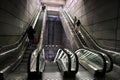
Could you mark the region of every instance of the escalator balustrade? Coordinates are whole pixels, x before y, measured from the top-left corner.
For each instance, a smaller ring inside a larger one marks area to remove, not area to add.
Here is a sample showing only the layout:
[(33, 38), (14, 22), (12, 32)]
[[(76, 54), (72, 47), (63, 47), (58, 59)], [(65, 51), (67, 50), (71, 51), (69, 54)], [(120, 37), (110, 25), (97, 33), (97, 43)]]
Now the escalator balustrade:
[(90, 72), (95, 76), (101, 76), (101, 77), (105, 76), (105, 74), (107, 70), (107, 65), (105, 57), (98, 52), (96, 51), (92, 51), (85, 49), (78, 49), (75, 53), (77, 54), (80, 65), (82, 66)]

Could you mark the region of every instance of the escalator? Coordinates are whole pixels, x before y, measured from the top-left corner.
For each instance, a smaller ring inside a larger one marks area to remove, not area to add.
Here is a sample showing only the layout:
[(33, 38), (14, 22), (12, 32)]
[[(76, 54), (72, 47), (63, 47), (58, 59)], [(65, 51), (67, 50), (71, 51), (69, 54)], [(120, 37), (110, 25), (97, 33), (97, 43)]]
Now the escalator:
[[(27, 80), (27, 67), (28, 63), (29, 55), (33, 53), (32, 52), (36, 49), (37, 45), (38, 44), (30, 44), (32, 45), (28, 45), (23, 56), (23, 58), (21, 62), (18, 66), (19, 67), (17, 67), (10, 73), (9, 74), (6, 78), (5, 80), (7, 80), (11, 79), (12, 80), (21, 79), (25, 80), (23, 79)], [(42, 25), (42, 21), (43, 17), (42, 16), (43, 16), (43, 12), (42, 12), (39, 14), (40, 16), (38, 16), (38, 19), (35, 26), (35, 32), (36, 30), (35, 37), (37, 37), (39, 40), (40, 36), (40, 34), (41, 30), (40, 32), (41, 28), (40, 26)]]
[[(42, 72), (41, 70), (42, 74), (41, 72), (42, 76), (41, 79), (44, 80), (50, 79), (51, 80), (53, 79), (54, 80), (58, 79), (59, 80), (61, 77), (57, 64), (50, 59), (50, 58), (54, 58), (52, 57), (49, 58), (49, 59), (45, 56), (47, 56), (46, 53), (48, 51), (43, 51), (46, 49), (42, 49), (42, 51), (44, 55), (44, 60), (45, 64), (43, 68), (44, 68)], [(41, 60), (41, 58), (38, 59)], [(41, 54), (41, 53), (40, 52), (40, 54)], [(41, 62), (40, 61), (40, 63), (41, 63)]]
[[(61, 48), (62, 44), (62, 33), (63, 35), (62, 30), (63, 30), (61, 24), (61, 23), (58, 16), (50, 15), (48, 13), (47, 18), (45, 33), (44, 39), (43, 42), (44, 40), (43, 44), (44, 42), (43, 46), (45, 47), (43, 47), (46, 53), (46, 62), (45, 71), (43, 73), (43, 80), (47, 80), (48, 79), (53, 80), (51, 79), (55, 80), (63, 80), (62, 78), (64, 77), (62, 76), (67, 76), (71, 74), (68, 74), (68, 73), (70, 66), (67, 65), (71, 65), (70, 64), (66, 62), (70, 62), (65, 60), (69, 60), (68, 57), (68, 55), (66, 55), (67, 53), (65, 55), (65, 52), (61, 53), (60, 51), (59, 53), (59, 48)], [(62, 55), (60, 59), (59, 57), (59, 60), (57, 59), (55, 55), (60, 56), (60, 53)], [(53, 61), (54, 57), (56, 60), (55, 59), (53, 63)], [(59, 55), (57, 55), (58, 53)], [(59, 24), (61, 25), (58, 25)]]
[[(56, 67), (56, 63), (50, 62), (49, 61), (47, 62), (46, 63), (45, 71), (43, 73), (43, 80), (45, 79), (59, 79), (58, 76), (60, 77), (61, 76), (61, 78), (60, 80), (64, 80), (63, 79), (62, 77), (66, 77), (70, 78), (72, 76), (73, 78), (73, 75), (75, 80), (86, 79), (98, 79), (95, 77), (99, 77), (100, 80), (100, 77), (104, 77), (106, 72), (107, 72), (108, 69), (109, 71), (109, 62), (107, 65), (106, 61), (107, 63), (107, 57), (103, 56), (103, 54), (99, 52), (91, 50), (91, 49), (86, 48), (80, 51), (84, 53), (83, 54), (84, 58), (78, 60), (80, 64), (79, 67), (80, 65), (79, 69), (79, 73), (78, 70), (78, 66), (77, 68), (78, 64), (77, 61), (75, 57), (73, 59), (73, 55), (71, 54), (68, 55), (72, 57), (68, 58), (69, 60), (70, 58), (70, 63), (66, 61), (65, 55), (62, 55), (62, 52), (63, 51), (59, 50), (61, 51), (58, 50), (59, 53), (60, 51), (61, 54), (59, 54), (59, 57), (56, 57), (55, 56), (55, 61), (53, 62), (57, 62), (58, 66), (60, 71), (62, 71), (62, 76), (60, 74), (61, 74), (58, 70), (57, 65)], [(53, 44), (54, 40), (55, 39), (51, 39), (53, 38), (53, 34), (51, 38), (49, 35), (51, 35), (52, 34), (54, 30), (48, 29), (48, 34), (49, 37), (47, 41), (49, 42), (45, 45), (48, 45), (49, 46)], [(75, 52), (77, 54), (73, 54), (76, 55), (79, 59), (79, 56), (83, 56), (81, 55), (80, 55)], [(57, 77), (55, 78), (53, 76), (54, 72), (57, 72), (55, 76)], [(63, 50), (64, 52), (69, 53), (71, 53), (67, 50)], [(82, 71), (83, 69), (83, 76), (80, 77), (80, 75)], [(66, 65), (64, 64), (68, 65), (64, 67), (64, 66), (59, 65), (61, 64)], [(49, 30), (50, 30), (51, 33), (49, 33)], [(56, 56), (57, 56), (58, 53), (57, 52)], [(66, 69), (67, 66), (68, 67), (70, 68), (68, 68)], [(46, 43), (45, 41), (44, 43)], [(98, 65), (97, 63), (98, 61)], [(84, 75), (84, 79), (83, 77)], [(84, 69), (85, 68), (87, 69)], [(91, 72), (88, 72), (89, 71)], [(48, 77), (45, 77), (46, 76)]]
[(46, 62), (45, 71), (43, 72), (43, 76), (42, 80), (48, 80), (46, 79), (53, 80), (61, 80), (68, 79), (69, 80), (71, 77), (71, 79), (75, 78), (75, 74), (78, 73), (76, 71), (76, 67), (75, 68), (74, 70), (72, 66), (73, 64), (74, 66), (78, 65), (76, 63), (74, 64), (70, 63), (74, 61), (70, 58), (70, 54), (67, 54), (69, 53), (65, 51), (67, 50), (62, 49), (58, 49), (58, 50), (55, 57), (53, 62)]
[[(33, 44), (35, 43), (31, 44), (27, 44), (29, 43), (25, 41), (29, 41), (27, 39), (27, 34), (26, 31), (20, 40), (20, 42), (19, 42), (14, 46), (18, 46), (15, 48), (14, 49), (11, 44), (11, 48), (13, 48), (13, 49), (7, 51), (6, 54), (7, 52), (9, 53), (5, 55), (8, 57), (5, 58), (9, 57), (14, 56), (12, 55), (16, 56), (16, 57), (13, 58), (14, 61), (11, 60), (13, 59), (11, 59), (8, 61), (11, 62), (9, 61), (14, 62), (16, 62), (11, 64), (12, 63), (10, 63), (10, 65), (6, 66), (5, 69), (0, 71), (1, 73), (0, 72), (1, 76), (0, 74), (0, 80), (27, 80), (28, 74), (28, 65), (27, 67), (28, 63), (29, 57), (36, 48), (38, 44)], [(40, 38), (41, 27), (42, 23), (43, 15), (44, 13), (39, 11), (36, 16), (38, 18), (33, 19), (33, 21), (31, 21), (30, 25), (33, 25), (35, 28), (36, 34), (35, 32), (35, 37)], [(16, 53), (19, 53), (20, 55), (18, 57), (17, 56)], [(3, 63), (6, 65), (9, 64), (7, 61), (7, 63)], [(11, 67), (10, 71), (9, 69), (8, 71), (7, 68), (8, 68)], [(5, 66), (0, 65), (0, 67), (4, 67)], [(9, 55), (10, 53), (11, 55)], [(8, 54), (9, 56), (7, 56)], [(14, 59), (16, 58), (16, 60)], [(5, 72), (3, 72), (4, 70)], [(14, 64), (16, 65), (13, 65)], [(6, 71), (5, 70), (6, 68)]]
[[(51, 62), (45, 59), (45, 53), (44, 49), (41, 49), (41, 50), (37, 52), (37, 50), (35, 50), (31, 56), (30, 62), (31, 61), (29, 68), (30, 69), (30, 73), (28, 73), (28, 80), (67, 80), (67, 79), (69, 80), (75, 78), (75, 74), (77, 73), (76, 70), (76, 66), (73, 70), (73, 67), (71, 66), (75, 65), (73, 66), (78, 65), (76, 63), (74, 64), (71, 63), (73, 59), (70, 58), (70, 54), (67, 53), (64, 49), (60, 49), (58, 50), (56, 55), (54, 59), (55, 60)], [(37, 55), (36, 58), (34, 55)]]
[[(84, 76), (84, 75), (87, 75), (90, 76), (90, 75), (88, 75), (88, 73), (91, 74), (92, 74), (91, 77), (87, 79), (94, 79), (96, 76), (100, 78), (97, 78), (98, 80), (103, 80), (106, 79), (106, 80), (109, 80), (110, 78), (108, 78), (108, 76), (105, 76), (106, 74), (110, 73), (112, 70), (113, 67), (112, 66), (113, 66), (112, 60), (111, 57), (104, 52), (100, 52), (89, 48), (88, 45), (85, 43), (84, 38), (86, 37), (82, 35), (79, 37), (78, 32), (76, 33), (76, 30), (74, 28), (73, 20), (71, 20), (70, 15), (68, 15), (69, 14), (63, 11), (61, 11), (62, 20), (63, 18), (66, 19), (68, 21), (68, 23), (65, 23), (69, 25), (70, 28), (72, 33), (74, 34), (72, 36), (74, 36), (76, 42), (79, 49), (78, 50), (80, 50), (80, 52), (77, 53), (77, 51), (74, 52), (76, 53), (80, 61), (79, 62), (81, 67), (79, 68), (81, 70), (84, 70), (80, 68), (86, 68), (84, 69), (85, 73), (86, 73), (86, 69), (89, 71), (89, 72), (87, 72), (87, 74), (83, 74), (84, 77), (79, 79), (86, 79), (87, 76)], [(101, 75), (103, 79), (101, 79), (99, 76)], [(78, 53), (82, 54), (82, 55), (78, 55)], [(95, 70), (92, 70), (91, 68), (95, 69)], [(96, 69), (98, 69), (98, 71), (96, 72)], [(95, 56), (99, 54), (99, 56)], [(93, 62), (91, 63), (91, 59)], [(91, 72), (91, 71), (95, 71), (95, 72)], [(87, 68), (91, 67), (90, 69)], [(96, 61), (98, 64), (96, 64)], [(94, 67), (97, 67), (96, 69)], [(111, 79), (114, 79), (114, 78), (111, 78)], [(82, 59), (81, 57), (83, 57)], [(101, 59), (99, 59), (101, 57)], [(87, 63), (87, 61), (89, 62)], [(91, 63), (90, 65), (89, 63)], [(94, 64), (96, 64), (95, 66)], [(88, 60), (86, 61), (86, 60)], [(83, 61), (81, 62), (81, 61)], [(102, 61), (100, 62), (100, 61)], [(93, 63), (95, 63), (93, 64)], [(101, 67), (101, 69), (100, 68)], [(101, 71), (101, 70), (103, 70)], [(64, 22), (64, 21), (63, 22)], [(81, 32), (80, 32), (81, 33)], [(81, 58), (81, 59), (80, 58)], [(90, 62), (89, 61), (90, 61)], [(91, 65), (92, 64), (92, 65)], [(94, 66), (93, 66), (94, 65)], [(80, 71), (81, 72), (81, 71)], [(90, 73), (89, 72), (90, 72)], [(102, 74), (102, 75), (101, 75)], [(99, 76), (98, 75), (99, 75)], [(81, 77), (82, 77), (82, 76)]]
[[(62, 39), (60, 39), (62, 35), (61, 36), (62, 31), (60, 27), (59, 27), (61, 31), (60, 32), (56, 32), (57, 26), (54, 26), (53, 23), (50, 23), (52, 25), (46, 24), (50, 27), (45, 28), (45, 31), (43, 28), (39, 28), (43, 21), (42, 18), (43, 14), (42, 12), (38, 20), (35, 28), (36, 32), (35, 36), (39, 38), (40, 40), (40, 41), (37, 46), (37, 44), (28, 45), (26, 49), (25, 53), (21, 62), (17, 68), (6, 77), (6, 80), (17, 80), (15, 79), (30, 80), (91, 80), (95, 79), (100, 80), (104, 80), (103, 76), (104, 77), (107, 72), (110, 72), (111, 65), (109, 57), (100, 52), (84, 47), (82, 43), (77, 43), (81, 46), (80, 49), (76, 50), (75, 52), (71, 52), (71, 51), (67, 49), (63, 49)], [(49, 54), (49, 50), (53, 52), (53, 54)], [(57, 34), (56, 36), (54, 35)], [(49, 23), (49, 21), (47, 22)], [(58, 38), (59, 36), (60, 38)], [(100, 78), (101, 76), (102, 78)]]
[[(101, 52), (90, 49), (86, 47), (83, 46), (86, 44), (79, 43), (77, 44), (81, 45), (80, 49), (76, 50), (74, 55), (73, 53), (68, 50), (61, 49), (57, 52), (53, 63), (53, 60), (49, 61), (49, 59), (44, 58), (44, 61), (39, 60), (41, 59), (43, 60), (42, 58), (36, 58), (37, 63), (36, 61), (35, 63), (38, 68), (35, 68), (35, 72), (31, 72), (32, 77), (29, 79), (34, 80), (36, 76), (38, 80), (40, 79), (45, 80), (82, 80), (86, 79), (91, 80), (95, 79), (96, 80), (102, 80), (107, 79), (109, 80), (111, 78), (106, 78), (105, 74), (111, 71), (111, 66), (112, 64), (110, 59), (109, 56), (105, 55)], [(48, 30), (47, 37), (48, 37), (47, 40), (44, 40), (42, 47), (43, 49), (46, 45), (47, 46), (50, 48), (46, 48), (49, 50), (51, 50), (51, 47), (55, 46), (54, 41), (56, 39), (52, 39), (56, 36), (52, 35), (55, 34), (53, 27), (52, 28), (49, 24), (50, 28), (46, 30)], [(42, 68), (42, 70), (41, 71), (40, 65), (44, 63), (41, 62), (46, 62), (43, 64), (45, 64)], [(44, 53), (45, 52), (48, 51), (45, 49)], [(78, 62), (76, 58), (77, 56), (78, 60)], [(79, 65), (79, 70), (78, 67), (78, 63)], [(41, 48), (40, 51), (42, 50)], [(57, 50), (53, 51), (54, 52)], [(47, 38), (43, 38), (45, 39)], [(81, 42), (83, 42), (82, 40)], [(46, 52), (45, 54), (47, 54)], [(75, 56), (76, 55), (76, 57)]]
[[(61, 26), (57, 24), (61, 24), (59, 20), (58, 19), (58, 17), (53, 17), (55, 18), (52, 18), (53, 21), (49, 21), (52, 20), (50, 19), (47, 20), (45, 28), (42, 33), (43, 33), (42, 36), (40, 43), (41, 41), (41, 43), (33, 53), (33, 55), (31, 55), (31, 59), (29, 59), (29, 71), (28, 76), (29, 80), (35, 80), (33, 79), (40, 80), (63, 80), (65, 78), (70, 78), (75, 77), (76, 72), (77, 74), (76, 68), (75, 66), (75, 70), (73, 66), (71, 69), (72, 63), (70, 63), (75, 61), (72, 61), (69, 54), (63, 49), (58, 49), (61, 48), (62, 44), (62, 34), (63, 30)], [(44, 54), (44, 58), (43, 55), (41, 58), (41, 54)], [(31, 67), (34, 66), (33, 68)], [(48, 16), (46, 17), (48, 18)], [(58, 21), (56, 21), (57, 19)], [(43, 63), (43, 67), (42, 65)]]

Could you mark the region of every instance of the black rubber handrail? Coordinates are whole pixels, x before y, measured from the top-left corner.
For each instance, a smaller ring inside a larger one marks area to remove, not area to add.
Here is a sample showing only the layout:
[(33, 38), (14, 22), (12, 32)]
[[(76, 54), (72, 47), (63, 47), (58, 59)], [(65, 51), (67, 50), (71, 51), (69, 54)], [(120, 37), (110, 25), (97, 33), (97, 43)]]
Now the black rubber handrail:
[(27, 66), (27, 71), (29, 77), (29, 73), (32, 72), (30, 70), (31, 58), (31, 57), (33, 53), (31, 52), (29, 55), (28, 59), (27, 63), (28, 61)]
[(40, 57), (42, 50), (43, 49), (41, 49), (38, 54), (37, 57), (36, 69), (36, 73), (37, 71), (39, 74), (40, 69), (39, 71), (40, 67)]
[[(43, 49), (41, 49), (38, 54), (37, 57), (36, 70), (37, 74), (38, 73), (40, 72), (39, 68), (40, 70), (40, 56), (42, 53), (41, 54), (42, 50)], [(42, 57), (44, 60), (46, 59)], [(44, 68), (45, 70), (45, 65)]]
[[(72, 56), (73, 54), (76, 61), (75, 62), (76, 67), (74, 73), (76, 74), (78, 72), (79, 68), (79, 63), (78, 58), (76, 54), (70, 51), (71, 54), (68, 53), (70, 52), (67, 52), (67, 49), (65, 49), (67, 53), (70, 55), (72, 54)], [(71, 62), (72, 62), (72, 61), (71, 60)], [(72, 71), (72, 70), (71, 69), (71, 71)]]
[(65, 51), (62, 47), (61, 50), (63, 50), (66, 55), (67, 55), (68, 59), (68, 72), (72, 71), (71, 70), (71, 60), (70, 56), (66, 51), (66, 49)]
[[(102, 54), (105, 58), (107, 56), (109, 58), (110, 64), (110, 65), (109, 69), (106, 69), (106, 72), (108, 72), (112, 71), (113, 67), (113, 62), (111, 56), (108, 55), (109, 54), (105, 54), (106, 56), (105, 56)], [(66, 12), (65, 13), (67, 16), (69, 20), (69, 22), (70, 20), (73, 26), (74, 26), (73, 22), (72, 22)], [(87, 46), (83, 46), (83, 48), (87, 48)], [(101, 51), (105, 53), (107, 52), (105, 51)], [(81, 23), (82, 29), (83, 27)], [(98, 48), (97, 45), (96, 47)], [(88, 33), (88, 32), (87, 31), (87, 33)], [(106, 61), (107, 61), (107, 60), (106, 59)], [(106, 68), (107, 68), (107, 67), (106, 66)]]
[(41, 49), (37, 56), (37, 60), (36, 67), (36, 72), (39, 73), (39, 67), (40, 63), (39, 65), (40, 55), (41, 50), (42, 51)]
[(77, 73), (79, 69), (79, 63), (77, 55), (73, 53), (74, 57), (75, 55), (76, 62), (76, 66), (75, 73)]

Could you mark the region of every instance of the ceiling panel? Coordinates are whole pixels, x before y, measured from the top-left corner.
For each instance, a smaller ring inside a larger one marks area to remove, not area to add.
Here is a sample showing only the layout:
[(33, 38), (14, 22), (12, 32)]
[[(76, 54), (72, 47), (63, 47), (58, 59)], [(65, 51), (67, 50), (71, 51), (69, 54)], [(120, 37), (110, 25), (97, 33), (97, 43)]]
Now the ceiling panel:
[(67, 0), (41, 0), (39, 1), (43, 4), (46, 4), (48, 6), (61, 6), (65, 5), (66, 1)]

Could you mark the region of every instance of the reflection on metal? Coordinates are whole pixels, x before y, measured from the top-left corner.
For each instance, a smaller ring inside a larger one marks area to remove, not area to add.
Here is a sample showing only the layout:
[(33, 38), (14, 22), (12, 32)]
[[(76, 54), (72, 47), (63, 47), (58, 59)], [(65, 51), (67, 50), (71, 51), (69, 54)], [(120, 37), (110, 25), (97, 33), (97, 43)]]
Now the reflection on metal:
[(74, 71), (75, 71), (77, 66), (76, 63), (76, 59), (74, 53), (70, 51), (70, 50), (65, 48), (65, 49), (68, 53), (69, 55), (70, 53), (71, 61), (71, 70)]
[(40, 40), (38, 44), (38, 49), (37, 47), (38, 51), (38, 52), (42, 49), (43, 39), (44, 34), (45, 30), (44, 32), (46, 24), (46, 16), (47, 14), (46, 9), (43, 16), (42, 28), (41, 33)]
[(37, 55), (39, 55), (35, 52), (38, 50), (35, 50), (32, 55), (31, 57), (30, 64), (31, 62), (30, 67), (31, 72), (35, 72), (36, 70), (36, 65), (35, 67), (37, 60)]
[(35, 26), (38, 20), (41, 10), (41, 7), (40, 9), (35, 20), (33, 24), (33, 28), (35, 28)]
[(11, 67), (11, 65), (4, 68), (4, 69), (0, 71), (0, 73), (3, 73)]
[[(92, 73), (95, 74), (96, 71), (101, 71), (105, 72), (106, 70), (106, 66), (105, 68), (106, 64), (104, 59), (106, 59), (99, 54), (97, 53), (99, 52), (95, 52), (85, 49), (79, 49), (74, 53), (76, 53), (79, 59), (79, 63), (87, 69)], [(105, 70), (104, 71), (104, 69), (105, 69)]]
[(54, 60), (54, 62), (57, 62), (63, 65), (62, 69), (63, 67), (64, 69), (62, 70), (67, 71), (69, 70), (69, 65), (68, 67), (69, 63), (69, 59), (67, 58), (69, 58), (67, 54), (68, 53), (66, 53), (61, 49), (60, 48), (57, 52), (56, 56)]
[(87, 64), (96, 71), (98, 70), (98, 69), (90, 64)]

